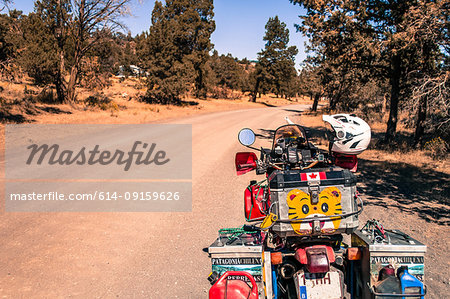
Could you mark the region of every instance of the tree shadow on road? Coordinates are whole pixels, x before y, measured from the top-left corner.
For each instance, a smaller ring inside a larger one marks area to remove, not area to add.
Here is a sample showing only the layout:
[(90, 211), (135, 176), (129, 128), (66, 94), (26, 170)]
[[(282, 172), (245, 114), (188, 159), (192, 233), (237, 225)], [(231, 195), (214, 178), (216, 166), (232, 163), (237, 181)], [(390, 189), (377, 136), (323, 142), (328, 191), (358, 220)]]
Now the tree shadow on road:
[(423, 168), (401, 162), (392, 162), (358, 159), (358, 169), (360, 173), (357, 180), (361, 183), (358, 188), (364, 195), (366, 205), (382, 206), (387, 208), (392, 207), (396, 207), (403, 211), (416, 213), (422, 218), (429, 222), (433, 222), (442, 225), (449, 225), (450, 222), (448, 218), (450, 214), (449, 204), (450, 188), (450, 175), (427, 168)]
[(264, 139), (273, 140), (274, 135), (275, 131), (275, 130), (262, 129), (258, 129), (258, 133), (255, 133), (256, 137), (260, 139)]
[(256, 102), (262, 104), (268, 107), (278, 107), (278, 106), (268, 103), (264, 102)]
[(304, 112), (304, 110), (287, 109), (286, 109), (283, 109), (284, 111), (296, 113), (299, 114), (295, 116), (301, 116)]

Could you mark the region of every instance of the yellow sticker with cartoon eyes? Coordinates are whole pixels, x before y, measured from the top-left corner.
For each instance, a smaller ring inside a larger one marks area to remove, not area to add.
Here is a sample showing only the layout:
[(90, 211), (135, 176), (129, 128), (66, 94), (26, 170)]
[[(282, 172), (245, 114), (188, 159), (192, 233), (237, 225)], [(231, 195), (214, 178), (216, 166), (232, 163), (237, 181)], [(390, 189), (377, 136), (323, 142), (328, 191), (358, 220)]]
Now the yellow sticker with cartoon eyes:
[[(292, 222), (291, 224), (294, 230), (297, 234), (304, 235), (310, 234), (313, 232), (312, 228), (313, 222), (301, 221), (302, 218), (311, 218), (316, 216), (320, 217), (327, 216), (334, 216), (342, 214), (341, 198), (341, 192), (337, 187), (333, 186), (334, 187), (327, 187), (319, 193), (319, 200), (316, 205), (312, 205), (310, 195), (299, 189), (294, 189), (289, 192), (287, 196), (287, 203), (289, 207), (289, 213), (288, 218), (292, 220), (299, 220), (299, 222)], [(342, 218), (337, 218), (334, 220), (324, 221), (320, 221), (320, 229), (323, 234), (332, 234), (338, 229)]]

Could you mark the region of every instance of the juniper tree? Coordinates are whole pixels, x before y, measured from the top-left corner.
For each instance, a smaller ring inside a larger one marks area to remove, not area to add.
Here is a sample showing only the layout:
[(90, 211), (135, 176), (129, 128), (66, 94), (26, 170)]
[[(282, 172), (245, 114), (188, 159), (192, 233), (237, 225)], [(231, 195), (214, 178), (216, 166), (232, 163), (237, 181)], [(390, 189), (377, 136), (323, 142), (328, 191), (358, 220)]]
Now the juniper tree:
[(213, 0), (166, 0), (164, 6), (160, 1), (156, 1), (152, 14), (152, 23), (147, 36), (147, 45), (139, 48), (140, 54), (146, 56), (146, 65), (149, 70), (147, 100), (153, 102), (164, 103), (177, 102), (191, 87), (191, 83), (194, 87), (194, 92), (197, 97), (205, 98), (207, 90), (207, 77), (205, 65), (209, 57), (209, 52), (212, 47), (210, 37), (215, 28), (215, 24), (213, 20)]
[[(12, 34), (13, 28), (18, 26), (22, 17), (22, 12), (15, 10), (10, 10), (8, 14), (0, 14), (0, 72), (8, 72), (9, 67), (8, 66), (17, 54), (17, 49), (15, 41), (17, 38)], [(5, 6), (10, 2), (8, 0), (7, 2), (3, 2)]]
[[(50, 80), (55, 86), (57, 93), (60, 102), (74, 102), (76, 95), (76, 86), (80, 78), (80, 69), (83, 59), (95, 45), (97, 45), (108, 32), (113, 32), (121, 28), (119, 18), (128, 12), (127, 5), (130, 0), (40, 0), (35, 2), (35, 8), (28, 21), (35, 23), (36, 27), (24, 25), (24, 41), (23, 46), (24, 54), (30, 58), (34, 55), (36, 61), (43, 59), (42, 65), (34, 64), (37, 68), (48, 67), (45, 71), (49, 77), (44, 81), (48, 84)], [(69, 79), (65, 80), (67, 73)]]
[(289, 31), (286, 27), (285, 23), (280, 21), (277, 15), (273, 18), (270, 18), (265, 26), (266, 32), (263, 40), (266, 41), (264, 50), (258, 53), (258, 62), (256, 66), (255, 75), (256, 79), (253, 94), (253, 101), (255, 101), (257, 94), (263, 86), (270, 86), (276, 95), (284, 95), (288, 92), (289, 84), (296, 76), (295, 65), (295, 57), (298, 52), (296, 46), (288, 46), (289, 40)]
[(244, 91), (247, 74), (246, 73), (243, 66), (239, 63), (236, 60), (231, 54), (223, 55), (218, 55), (215, 50), (212, 56), (211, 55), (210, 64), (211, 70), (213, 74), (214, 78), (213, 84), (221, 87), (230, 89), (235, 90), (239, 90)]

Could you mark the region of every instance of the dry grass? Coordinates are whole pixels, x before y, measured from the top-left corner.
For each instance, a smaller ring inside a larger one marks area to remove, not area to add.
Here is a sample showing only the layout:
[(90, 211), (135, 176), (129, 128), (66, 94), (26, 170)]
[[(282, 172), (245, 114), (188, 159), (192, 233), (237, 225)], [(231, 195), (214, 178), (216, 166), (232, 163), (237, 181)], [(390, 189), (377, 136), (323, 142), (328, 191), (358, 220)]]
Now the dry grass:
[[(257, 103), (249, 103), (249, 96), (245, 95), (236, 100), (227, 100), (223, 99), (213, 100), (201, 100), (188, 97), (184, 99), (186, 105), (163, 105), (142, 103), (138, 99), (146, 93), (145, 82), (135, 78), (129, 78), (124, 81), (114, 77), (109, 80), (111, 84), (102, 90), (90, 90), (82, 88), (77, 89), (78, 102), (70, 105), (60, 105), (44, 104), (38, 101), (30, 101), (31, 97), (36, 97), (42, 90), (26, 81), (22, 83), (0, 82), (1, 98), (3, 122), (65, 123), (143, 123), (159, 121), (164, 119), (185, 117), (195, 114), (238, 109), (286, 105), (294, 103), (305, 103), (305, 99), (293, 99), (292, 101), (276, 98), (271, 94), (257, 99)], [(98, 106), (86, 105), (85, 100), (89, 97), (99, 94), (112, 100), (110, 105)]]
[[(169, 119), (174, 119), (211, 112), (285, 105), (301, 103), (309, 103), (307, 99), (299, 98), (290, 101), (278, 98), (272, 95), (267, 95), (257, 99), (257, 103), (249, 102), (249, 95), (244, 95), (238, 100), (215, 99), (211, 100), (201, 100), (188, 97), (184, 99), (186, 105), (164, 105), (143, 103), (138, 100), (140, 96), (146, 93), (145, 82), (135, 78), (129, 78), (123, 81), (118, 78), (112, 77), (107, 87), (102, 90), (90, 90), (83, 88), (76, 89), (78, 102), (74, 104), (53, 104), (43, 103), (35, 100), (43, 89), (32, 85), (31, 80), (25, 78), (21, 83), (0, 81), (0, 121), (4, 123), (21, 123), (26, 122), (52, 124), (75, 124), (79, 123), (102, 124), (131, 124), (157, 122)], [(106, 105), (89, 105), (84, 101), (91, 96), (97, 96), (100, 94), (112, 101)], [(0, 123), (0, 149), (4, 147), (4, 125)]]

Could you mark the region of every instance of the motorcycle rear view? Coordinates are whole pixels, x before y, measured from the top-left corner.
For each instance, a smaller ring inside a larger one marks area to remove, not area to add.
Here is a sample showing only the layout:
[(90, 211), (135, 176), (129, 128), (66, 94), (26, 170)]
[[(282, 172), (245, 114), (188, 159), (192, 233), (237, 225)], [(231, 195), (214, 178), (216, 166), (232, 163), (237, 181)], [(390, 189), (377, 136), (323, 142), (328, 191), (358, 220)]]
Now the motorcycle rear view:
[[(266, 179), (251, 182), (244, 192), (244, 217), (249, 224), (236, 228), (226, 228), (219, 230), (219, 236), (208, 249), (213, 270), (208, 278), (212, 284), (208, 298), (284, 298), (288, 299), (325, 298), (421, 298), (425, 295), (424, 278), (424, 254), (427, 247), (398, 230), (386, 230), (376, 221), (369, 222), (359, 230), (358, 216), (363, 211), (363, 203), (356, 189), (357, 156), (367, 148), (370, 142), (370, 128), (366, 122), (352, 114), (323, 115), (323, 120), (331, 126), (329, 151), (318, 148), (310, 142), (304, 128), (287, 119), (288, 124), (275, 129), (271, 148), (252, 148), (257, 136), (251, 129), (242, 129), (237, 136), (242, 145), (259, 152), (259, 160), (255, 152), (238, 152), (235, 161), (237, 174), (241, 175), (254, 170)], [(343, 234), (351, 235), (351, 245), (343, 244)]]

